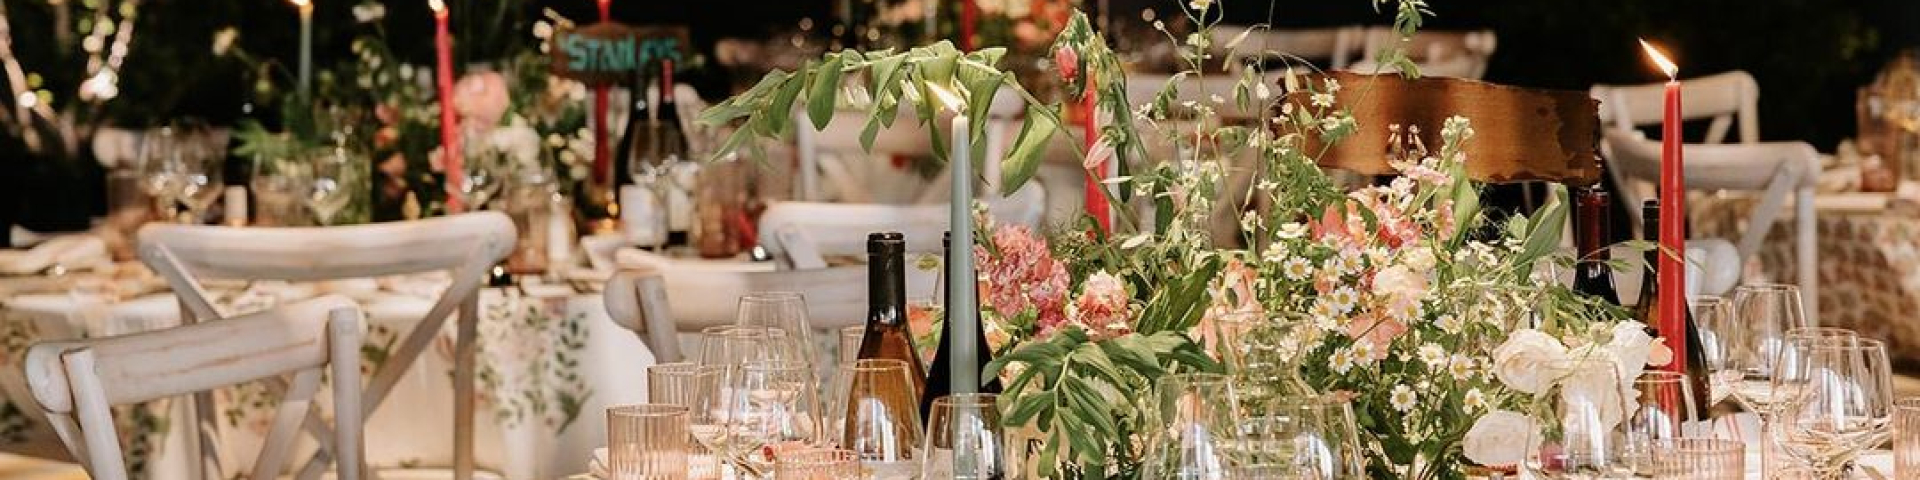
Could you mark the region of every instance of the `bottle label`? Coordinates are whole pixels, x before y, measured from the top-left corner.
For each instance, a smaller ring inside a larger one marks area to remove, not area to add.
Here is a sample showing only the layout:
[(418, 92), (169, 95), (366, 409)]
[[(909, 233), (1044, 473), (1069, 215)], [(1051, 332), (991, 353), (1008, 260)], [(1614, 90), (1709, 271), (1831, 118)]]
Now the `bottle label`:
[(661, 199), (652, 189), (641, 185), (627, 185), (620, 188), (620, 213), (626, 239), (635, 244), (645, 246), (657, 246), (666, 243), (666, 211), (662, 208)]

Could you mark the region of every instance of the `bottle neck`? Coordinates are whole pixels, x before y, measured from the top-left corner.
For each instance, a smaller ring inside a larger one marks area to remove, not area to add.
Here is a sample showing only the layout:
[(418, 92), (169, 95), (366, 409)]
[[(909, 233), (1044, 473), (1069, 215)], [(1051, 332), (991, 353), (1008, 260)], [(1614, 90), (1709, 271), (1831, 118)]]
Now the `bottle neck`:
[(1609, 199), (1604, 192), (1584, 191), (1577, 201), (1580, 220), (1580, 231), (1577, 238), (1578, 253), (1581, 261), (1604, 261), (1610, 259), (1610, 254), (1605, 247), (1610, 234), (1608, 214)]
[(869, 309), (869, 322), (891, 326), (904, 325), (905, 318), (904, 265), (904, 255), (902, 251), (894, 250), (869, 254)]
[(1650, 279), (1654, 278), (1660, 255), (1665, 254), (1660, 250), (1659, 241), (1659, 233), (1660, 225), (1659, 218), (1660, 214), (1657, 202), (1649, 200), (1643, 208), (1643, 236), (1646, 241), (1653, 243), (1654, 247), (1648, 250), (1645, 255), (1646, 267), (1646, 278)]

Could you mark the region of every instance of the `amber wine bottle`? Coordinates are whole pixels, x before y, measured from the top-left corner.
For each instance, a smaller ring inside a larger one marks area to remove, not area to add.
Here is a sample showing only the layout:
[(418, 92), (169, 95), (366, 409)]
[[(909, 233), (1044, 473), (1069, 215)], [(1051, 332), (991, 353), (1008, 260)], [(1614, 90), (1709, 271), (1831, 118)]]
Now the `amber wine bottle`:
[[(1707, 383), (1708, 375), (1705, 354), (1693, 316), (1688, 309), (1681, 309), (1686, 313), (1684, 332), (1662, 332), (1658, 330), (1660, 324), (1658, 284), (1659, 255), (1669, 254), (1655, 247), (1646, 253), (1640, 292), (1636, 308), (1636, 316), (1656, 337), (1681, 338), (1685, 345), (1686, 355), (1686, 372), (1695, 404), (1694, 410), (1702, 419), (1707, 415), (1710, 397)], [(1643, 234), (1647, 241), (1658, 245), (1659, 219), (1659, 204), (1657, 200), (1646, 200), (1643, 209)], [(1682, 252), (1670, 252), (1678, 256)]]
[(905, 242), (903, 234), (896, 232), (870, 233), (867, 242), (869, 257), (869, 307), (864, 335), (859, 350), (858, 359), (889, 359), (905, 361), (910, 367), (909, 377), (913, 380), (916, 393), (926, 391), (925, 376), (926, 371), (913, 343), (908, 323), (905, 289)]

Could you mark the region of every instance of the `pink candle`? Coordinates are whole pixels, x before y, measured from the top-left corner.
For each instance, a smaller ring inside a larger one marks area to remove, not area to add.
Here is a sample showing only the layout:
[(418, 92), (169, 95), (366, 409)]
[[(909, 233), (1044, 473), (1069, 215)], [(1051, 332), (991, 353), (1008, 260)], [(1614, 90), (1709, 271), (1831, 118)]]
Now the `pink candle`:
[(1673, 352), (1673, 361), (1667, 366), (1670, 371), (1685, 372), (1687, 357), (1685, 338), (1686, 307), (1684, 262), (1678, 257), (1685, 253), (1685, 199), (1681, 128), (1681, 85), (1677, 78), (1677, 66), (1650, 44), (1642, 40), (1642, 44), (1648, 55), (1670, 79), (1665, 85), (1664, 115), (1662, 129), (1662, 159), (1659, 192), (1660, 199), (1659, 244), (1667, 252), (1659, 256), (1658, 279), (1659, 323), (1657, 327)]
[(446, 208), (449, 213), (456, 213), (462, 210), (461, 188), (464, 183), (463, 158), (458, 130), (458, 121), (453, 102), (454, 88), (451, 42), (448, 25), (448, 13), (443, 0), (429, 0), (436, 26), (435, 41), (437, 57), (437, 86), (441, 112), (442, 162), (446, 176), (447, 199)]

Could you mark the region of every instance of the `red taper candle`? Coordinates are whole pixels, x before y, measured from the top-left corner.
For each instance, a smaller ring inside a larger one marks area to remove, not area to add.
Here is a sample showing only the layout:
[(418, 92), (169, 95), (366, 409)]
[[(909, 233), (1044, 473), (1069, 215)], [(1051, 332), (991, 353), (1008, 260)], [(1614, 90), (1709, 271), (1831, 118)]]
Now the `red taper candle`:
[(435, 41), (437, 59), (436, 78), (440, 105), (442, 152), (441, 160), (446, 176), (447, 201), (446, 206), (448, 212), (457, 213), (463, 209), (462, 187), (465, 181), (458, 120), (454, 104), (454, 79), (451, 38), (449, 33), (447, 8), (442, 0), (428, 0), (436, 24)]
[(1663, 252), (1659, 256), (1658, 279), (1659, 322), (1658, 329), (1673, 352), (1673, 360), (1667, 370), (1685, 373), (1687, 357), (1685, 338), (1688, 302), (1685, 297), (1685, 266), (1682, 258), (1686, 252), (1685, 237), (1686, 217), (1682, 125), (1681, 84), (1677, 79), (1677, 66), (1656, 48), (1642, 39), (1642, 45), (1649, 57), (1670, 79), (1665, 85), (1664, 112), (1662, 130), (1662, 155), (1659, 194), (1661, 203), (1658, 238)]

